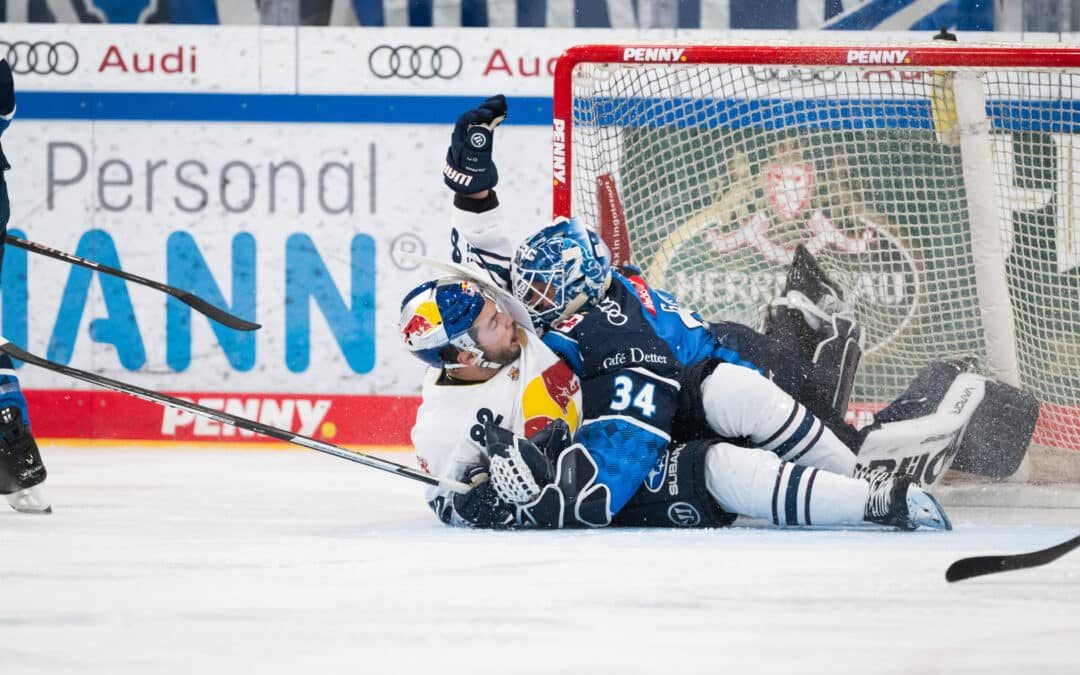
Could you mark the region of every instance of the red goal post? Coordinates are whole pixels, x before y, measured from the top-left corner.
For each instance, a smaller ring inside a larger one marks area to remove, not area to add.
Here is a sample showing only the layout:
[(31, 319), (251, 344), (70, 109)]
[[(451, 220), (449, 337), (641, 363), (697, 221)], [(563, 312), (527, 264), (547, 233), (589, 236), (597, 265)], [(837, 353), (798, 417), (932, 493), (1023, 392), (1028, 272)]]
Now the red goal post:
[(705, 314), (760, 326), (761, 308), (782, 281), (783, 262), (796, 243), (805, 242), (843, 284), (867, 326), (869, 344), (853, 398), (855, 411), (869, 412), (899, 394), (918, 368), (931, 359), (973, 354), (993, 375), (1031, 390), (1044, 402), (1035, 443), (1057, 450), (1080, 450), (1080, 137), (1080, 48), (939, 44), (929, 45), (736, 45), (658, 44), (584, 45), (566, 50), (555, 67), (553, 121), (553, 216), (578, 216), (603, 234), (617, 260), (643, 267), (649, 280)]

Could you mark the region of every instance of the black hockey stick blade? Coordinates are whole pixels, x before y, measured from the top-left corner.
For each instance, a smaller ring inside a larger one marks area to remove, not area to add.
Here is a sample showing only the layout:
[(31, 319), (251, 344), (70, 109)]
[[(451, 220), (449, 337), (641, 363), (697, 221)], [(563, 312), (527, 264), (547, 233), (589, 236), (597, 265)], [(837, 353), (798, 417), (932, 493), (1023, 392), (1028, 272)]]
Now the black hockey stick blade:
[(87, 268), (155, 289), (168, 294), (213, 320), (235, 330), (250, 331), (260, 328), (260, 324), (248, 321), (218, 308), (201, 298), (187, 291), (115, 268), (34, 242), (7, 234), (4, 241), (12, 246)]
[(1033, 567), (1046, 564), (1057, 559), (1080, 546), (1080, 535), (1072, 539), (1057, 545), (1041, 550), (1027, 553), (1010, 555), (996, 555), (965, 558), (952, 563), (946, 571), (946, 581), (953, 582), (989, 574)]
[(316, 439), (274, 427), (252, 420), (202, 406), (185, 400), (54, 362), (22, 349), (0, 335), (0, 351), (18, 360), (98, 386), (161, 405), (171, 407), (273, 438), (388, 472), (430, 485), (439, 486), (458, 492), (467, 492), (471, 487), (459, 482), (438, 478), (413, 468), (350, 450)]

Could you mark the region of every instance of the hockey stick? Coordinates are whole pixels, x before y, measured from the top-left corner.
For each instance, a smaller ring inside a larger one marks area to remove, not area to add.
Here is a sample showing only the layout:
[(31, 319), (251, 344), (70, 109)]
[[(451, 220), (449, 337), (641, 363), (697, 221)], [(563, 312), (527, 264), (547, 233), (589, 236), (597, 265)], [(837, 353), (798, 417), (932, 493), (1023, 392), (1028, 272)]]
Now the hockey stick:
[(1009, 555), (996, 555), (966, 558), (952, 563), (946, 571), (946, 581), (953, 582), (989, 574), (1044, 565), (1057, 559), (1080, 546), (1080, 534), (1070, 540), (1048, 548), (1028, 553)]
[(471, 487), (456, 481), (438, 478), (406, 466), (357, 452), (350, 451), (332, 444), (203, 406), (181, 399), (54, 362), (22, 349), (0, 335), (0, 351), (24, 362), (108, 389), (165, 406), (169, 406), (236, 427), (402, 476), (430, 485), (446, 488), (456, 492), (467, 492)]
[(260, 324), (247, 321), (218, 308), (192, 293), (111, 267), (62, 251), (45, 246), (41, 244), (7, 234), (4, 239), (6, 243), (15, 247), (114, 276), (164, 292), (176, 298), (193, 309), (226, 326), (240, 331), (249, 331), (261, 328)]

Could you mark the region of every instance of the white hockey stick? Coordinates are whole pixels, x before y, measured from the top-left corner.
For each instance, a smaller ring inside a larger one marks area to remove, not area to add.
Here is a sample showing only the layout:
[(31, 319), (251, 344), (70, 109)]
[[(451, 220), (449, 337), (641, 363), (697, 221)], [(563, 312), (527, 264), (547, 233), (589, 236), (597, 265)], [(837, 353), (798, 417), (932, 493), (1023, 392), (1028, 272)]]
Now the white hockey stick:
[(224, 412), (205, 407), (185, 400), (54, 362), (22, 349), (0, 335), (0, 351), (27, 363), (108, 389), (165, 406), (171, 407), (273, 438), (305, 447), (320, 452), (402, 476), (430, 485), (442, 487), (461, 494), (470, 490), (470, 486), (460, 482), (435, 477), (418, 470), (386, 460), (349, 450), (329, 443)]

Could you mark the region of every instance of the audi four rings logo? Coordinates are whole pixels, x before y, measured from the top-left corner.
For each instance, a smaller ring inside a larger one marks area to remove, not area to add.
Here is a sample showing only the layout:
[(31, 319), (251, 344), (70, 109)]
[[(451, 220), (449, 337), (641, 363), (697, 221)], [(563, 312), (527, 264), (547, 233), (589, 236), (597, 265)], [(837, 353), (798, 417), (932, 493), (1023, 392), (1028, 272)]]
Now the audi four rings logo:
[(437, 46), (416, 46), (404, 45), (396, 46), (382, 45), (375, 48), (369, 55), (369, 66), (372, 73), (380, 79), (398, 78), (403, 79), (417, 78), (422, 79), (452, 79), (461, 72), (463, 65), (462, 54), (454, 47), (449, 45)]
[(78, 52), (71, 43), (64, 41), (53, 43), (41, 41), (35, 42), (18, 41), (14, 42), (0, 41), (0, 58), (5, 58), (13, 72), (20, 75), (33, 74), (47, 74), (68, 75), (76, 69), (79, 61)]

